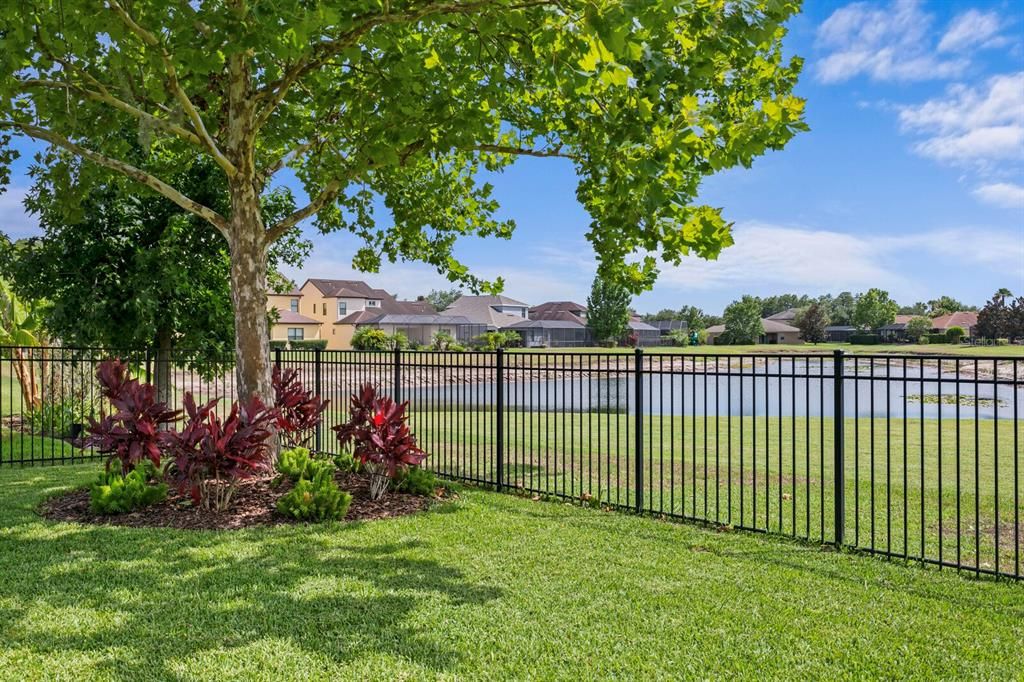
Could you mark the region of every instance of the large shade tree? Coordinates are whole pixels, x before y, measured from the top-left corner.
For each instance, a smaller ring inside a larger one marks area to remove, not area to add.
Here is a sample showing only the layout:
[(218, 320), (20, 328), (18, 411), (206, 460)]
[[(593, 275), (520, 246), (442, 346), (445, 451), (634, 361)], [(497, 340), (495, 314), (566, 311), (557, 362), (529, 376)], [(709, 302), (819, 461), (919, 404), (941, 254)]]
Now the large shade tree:
[[(703, 1), (643, 0), (280, 0), (270, 3), (248, 0), (25, 0), (0, 6), (0, 132), (34, 138), (62, 151), (47, 168), (57, 180), (85, 188), (101, 170), (119, 172), (202, 218), (226, 238), (230, 251), (238, 380), (241, 394), (270, 394), (265, 289), (268, 247), (309, 217), (322, 231), (349, 229), (366, 242), (352, 260), (361, 269), (374, 270), (383, 259), (417, 258), (471, 288), (500, 288), (474, 278), (452, 254), (456, 236), (467, 234), (509, 236), (514, 224), (497, 218), (490, 185), (477, 179), (481, 171), (500, 171), (520, 156), (559, 157), (572, 164), (579, 179), (576, 196), (593, 218), (587, 235), (597, 251), (601, 276), (622, 282), (635, 292), (653, 284), (657, 256), (673, 264), (689, 253), (710, 258), (731, 243), (730, 228), (717, 208), (693, 205), (702, 178), (783, 146), (802, 127), (803, 101), (792, 95), (801, 60), (782, 58), (783, 24), (799, 7), (785, 0)], [(126, 160), (127, 141), (109, 133), (129, 121), (138, 126), (140, 139), (149, 149), (208, 156), (223, 174), (228, 191), (227, 210), (215, 210), (174, 186), (160, 167), (140, 168)], [(277, 221), (267, 221), (259, 200), (286, 166), (303, 185), (310, 201)], [(66, 170), (72, 155), (93, 162), (74, 175)], [(378, 200), (387, 208), (388, 223), (373, 214)], [(11, 154), (0, 148), (0, 168)]]
[[(32, 188), (25, 203), (38, 218), (43, 235), (19, 240), (0, 255), (0, 271), (20, 297), (41, 301), (37, 314), (48, 333), (66, 345), (123, 349), (145, 347), (155, 350), (153, 380), (161, 400), (170, 403), (170, 368), (181, 363), (201, 372), (219, 372), (234, 346), (234, 328), (230, 302), (228, 249), (223, 237), (194, 215), (160, 196), (140, 194), (132, 182), (115, 175), (97, 184), (80, 202), (66, 196), (61, 187), (51, 185), (44, 174)], [(220, 175), (209, 161), (202, 159), (180, 168), (174, 177), (177, 185), (208, 205), (220, 207), (226, 198)], [(284, 282), (276, 267), (282, 263), (300, 266), (310, 246), (294, 231), (272, 246), (268, 259), (272, 283)], [(268, 192), (263, 198), (264, 215), (281, 216), (295, 209), (288, 191)], [(172, 346), (196, 352), (171, 355)]]

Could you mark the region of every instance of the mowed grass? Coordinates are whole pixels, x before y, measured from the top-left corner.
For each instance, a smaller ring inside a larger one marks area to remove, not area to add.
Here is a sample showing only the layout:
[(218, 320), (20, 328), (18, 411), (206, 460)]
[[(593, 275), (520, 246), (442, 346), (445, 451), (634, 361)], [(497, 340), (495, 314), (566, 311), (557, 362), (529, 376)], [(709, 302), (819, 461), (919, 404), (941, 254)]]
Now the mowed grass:
[(465, 489), (457, 502), (414, 516), (379, 522), (253, 529), (239, 532), (197, 532), (74, 525), (41, 520), (33, 510), (44, 497), (91, 480), (98, 466), (14, 468), (0, 471), (0, 679), (69, 680), (552, 679), (861, 678), (865, 677), (1015, 679), (1024, 667), (1024, 602), (1021, 585), (959, 578), (952, 572), (906, 568), (890, 562), (741, 533), (718, 533), (696, 527)]
[[(959, 426), (952, 420), (908, 419), (861, 418), (845, 420), (845, 541), (862, 548), (962, 564), (1011, 573), (1024, 572), (1024, 431), (1011, 420), (961, 420)], [(742, 527), (754, 528), (818, 541), (835, 539), (834, 505), (833, 420), (826, 418), (656, 417), (645, 419), (641, 464), (641, 489), (644, 510)], [(524, 491), (593, 498), (609, 505), (635, 506), (636, 467), (634, 418), (617, 413), (509, 412), (505, 425), (504, 483)], [(413, 426), (431, 457), (428, 464), (439, 471), (472, 480), (497, 481), (496, 427), (487, 412), (414, 412)]]

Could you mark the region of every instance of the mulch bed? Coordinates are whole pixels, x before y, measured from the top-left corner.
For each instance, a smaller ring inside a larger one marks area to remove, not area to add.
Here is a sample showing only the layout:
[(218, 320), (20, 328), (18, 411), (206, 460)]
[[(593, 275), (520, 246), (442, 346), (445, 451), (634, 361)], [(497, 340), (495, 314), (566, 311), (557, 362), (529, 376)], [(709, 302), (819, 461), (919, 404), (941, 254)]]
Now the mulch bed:
[[(189, 497), (175, 494), (174, 488), (163, 502), (127, 514), (107, 515), (94, 514), (90, 509), (90, 497), (88, 489), (78, 489), (51, 499), (41, 505), (40, 512), (46, 519), (92, 524), (137, 527), (158, 527), (184, 529), (228, 530), (271, 525), (302, 523), (278, 514), (276, 510), (277, 500), (291, 489), (293, 483), (286, 478), (276, 479), (267, 477), (241, 482), (232, 499), (232, 508), (224, 512), (216, 512), (194, 507)], [(402, 516), (423, 511), (437, 501), (455, 497), (449, 490), (439, 489), (435, 497), (425, 497), (390, 491), (381, 500), (373, 501), (369, 499), (369, 477), (362, 474), (340, 473), (335, 475), (339, 487), (352, 495), (352, 501), (344, 521), (364, 521)]]

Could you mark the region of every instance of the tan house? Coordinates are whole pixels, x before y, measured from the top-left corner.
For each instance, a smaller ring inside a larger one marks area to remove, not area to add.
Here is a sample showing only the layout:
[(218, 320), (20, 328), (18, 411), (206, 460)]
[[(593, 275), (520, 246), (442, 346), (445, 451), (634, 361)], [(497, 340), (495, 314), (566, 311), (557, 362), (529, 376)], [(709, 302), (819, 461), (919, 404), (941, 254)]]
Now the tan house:
[[(800, 339), (800, 329), (772, 319), (768, 318), (762, 320), (763, 332), (757, 341), (758, 344), (802, 344), (804, 340)], [(708, 344), (715, 344), (726, 329), (725, 325), (720, 324), (711, 326), (706, 329)]]
[(271, 330), (271, 339), (277, 341), (290, 341), (316, 339), (325, 339), (329, 350), (351, 349), (351, 339), (358, 325), (373, 324), (374, 319), (386, 315), (437, 315), (432, 307), (424, 301), (400, 301), (384, 290), (372, 288), (364, 282), (354, 280), (308, 279), (300, 288), (286, 294), (273, 294), (268, 296), (268, 309), (277, 308), (278, 320)]
[(461, 316), (467, 318), (472, 324), (481, 325), (488, 331), (501, 330), (529, 319), (530, 305), (502, 295), (463, 295), (458, 298), (444, 311), (443, 315)]

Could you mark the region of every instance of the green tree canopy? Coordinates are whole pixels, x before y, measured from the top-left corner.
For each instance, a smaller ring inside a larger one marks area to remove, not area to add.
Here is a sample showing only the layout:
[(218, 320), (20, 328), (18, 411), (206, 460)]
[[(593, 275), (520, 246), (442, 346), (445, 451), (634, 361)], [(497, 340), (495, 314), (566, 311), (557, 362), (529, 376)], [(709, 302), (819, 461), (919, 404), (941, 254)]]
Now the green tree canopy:
[(441, 312), (445, 310), (449, 307), (463, 294), (462, 290), (455, 288), (445, 290), (431, 290), (423, 299), (429, 303), (436, 311)]
[(898, 306), (889, 296), (888, 292), (876, 288), (872, 288), (856, 297), (853, 314), (853, 324), (863, 330), (876, 330), (893, 322), (898, 310)]
[(848, 291), (844, 291), (834, 297), (826, 295), (819, 298), (819, 302), (824, 306), (828, 316), (832, 325), (853, 325), (855, 302), (855, 298), (852, 293)]
[(931, 332), (932, 326), (932, 322), (930, 318), (922, 316), (916, 316), (909, 320), (906, 325), (905, 330), (908, 339), (912, 341), (916, 341)]
[[(266, 308), (266, 256), (269, 246), (309, 217), (324, 231), (349, 229), (366, 243), (352, 257), (357, 268), (373, 271), (385, 260), (420, 259), (469, 287), (499, 288), (474, 277), (452, 254), (460, 235), (510, 237), (514, 224), (498, 217), (491, 185), (477, 178), (482, 171), (499, 172), (521, 156), (556, 157), (572, 165), (579, 179), (576, 195), (592, 218), (587, 236), (597, 252), (601, 276), (639, 292), (656, 277), (656, 254), (675, 265), (686, 255), (714, 258), (733, 239), (719, 208), (694, 205), (702, 178), (723, 169), (744, 165), (803, 131), (803, 101), (792, 94), (802, 61), (783, 57), (784, 22), (798, 10), (798, 2), (783, 0), (681, 3), (665, 0), (359, 0), (280, 0), (268, 4), (241, 0), (21, 0), (0, 6), (0, 131), (41, 140), (52, 148), (42, 172), (85, 193), (102, 172), (119, 172), (203, 219), (221, 233), (229, 245), (239, 392), (270, 396)], [(210, 158), (224, 176), (229, 198), (223, 210), (198, 200), (174, 183), (172, 170), (188, 154)], [(302, 184), (310, 201), (278, 220), (263, 214), (260, 199), (286, 166)], [(109, 132), (134, 124), (140, 143), (160, 161), (141, 168), (130, 161), (131, 142)], [(72, 175), (68, 164), (75, 155), (91, 162)], [(0, 168), (11, 158), (11, 147), (0, 144)], [(374, 215), (378, 198), (388, 215)]]
[(607, 281), (598, 276), (593, 281), (591, 292), (587, 300), (587, 324), (597, 341), (602, 343), (619, 341), (627, 334), (630, 317), (629, 307), (631, 300), (630, 292), (621, 284), (613, 281)]
[(725, 328), (722, 338), (727, 344), (754, 344), (764, 332), (761, 314), (762, 308), (760, 299), (745, 294), (739, 301), (735, 301), (725, 308), (723, 316)]
[(645, 315), (644, 319), (649, 322), (653, 322), (665, 320), (681, 320), (686, 322), (689, 330), (694, 331), (699, 331), (705, 329), (709, 326), (717, 324), (721, 321), (719, 317), (706, 314), (703, 310), (695, 306), (690, 305), (686, 305), (678, 310), (664, 309), (654, 314)]
[(795, 326), (800, 329), (801, 337), (805, 342), (814, 343), (820, 343), (827, 340), (826, 328), (830, 322), (824, 306), (817, 301), (799, 311), (795, 320)]

